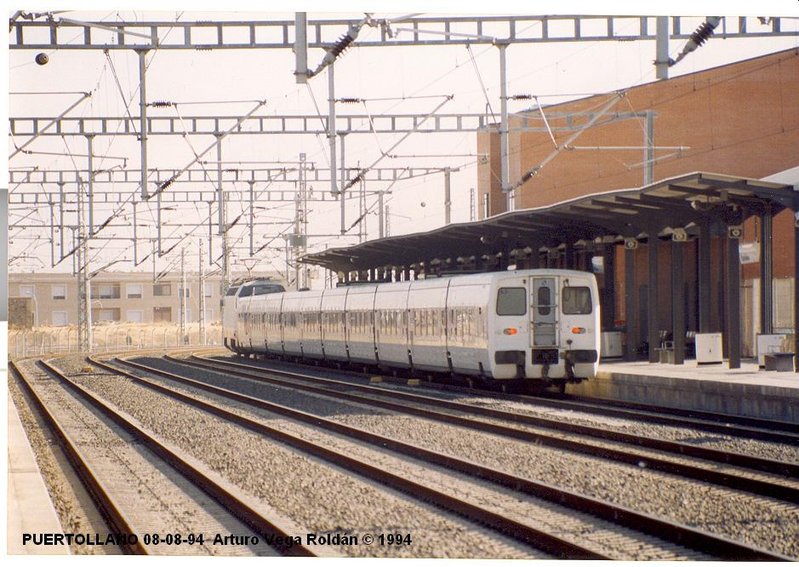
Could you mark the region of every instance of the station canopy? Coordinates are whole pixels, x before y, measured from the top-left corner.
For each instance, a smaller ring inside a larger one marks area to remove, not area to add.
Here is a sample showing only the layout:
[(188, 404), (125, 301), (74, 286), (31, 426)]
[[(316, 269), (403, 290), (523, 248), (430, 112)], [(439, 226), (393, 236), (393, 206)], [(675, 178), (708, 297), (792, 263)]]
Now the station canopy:
[(418, 265), (436, 259), (457, 259), (505, 254), (521, 249), (536, 250), (564, 245), (579, 246), (598, 241), (610, 242), (680, 234), (685, 238), (695, 233), (702, 224), (736, 226), (752, 215), (775, 214), (786, 208), (799, 211), (799, 195), (792, 185), (704, 172), (697, 172), (656, 182), (643, 188), (617, 190), (589, 195), (543, 207), (511, 211), (479, 221), (452, 224), (426, 232), (387, 237), (349, 247), (335, 248), (303, 256), (300, 261), (344, 273), (380, 268)]

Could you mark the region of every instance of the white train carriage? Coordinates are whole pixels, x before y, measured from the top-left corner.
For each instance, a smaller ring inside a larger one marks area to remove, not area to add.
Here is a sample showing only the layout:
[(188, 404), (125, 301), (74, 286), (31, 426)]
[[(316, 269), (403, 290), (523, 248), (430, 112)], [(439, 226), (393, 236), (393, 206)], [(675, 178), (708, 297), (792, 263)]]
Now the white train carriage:
[(233, 332), (226, 329), (225, 345), (243, 354), (265, 352), (281, 355), (480, 376), (500, 380), (522, 378), (556, 381), (580, 379), (593, 376), (597, 370), (600, 332), (598, 292), (595, 277), (588, 272), (538, 269), (456, 276), (406, 282), (356, 285), (327, 290), (263, 294), (237, 300), (238, 324)]
[(225, 347), (237, 353), (260, 352), (266, 351), (265, 345), (266, 341), (265, 329), (257, 324), (264, 318), (257, 310), (262, 307), (259, 302), (252, 303), (252, 297), (282, 292), (286, 290), (281, 284), (268, 280), (258, 279), (231, 286), (227, 291), (222, 301), (223, 341)]

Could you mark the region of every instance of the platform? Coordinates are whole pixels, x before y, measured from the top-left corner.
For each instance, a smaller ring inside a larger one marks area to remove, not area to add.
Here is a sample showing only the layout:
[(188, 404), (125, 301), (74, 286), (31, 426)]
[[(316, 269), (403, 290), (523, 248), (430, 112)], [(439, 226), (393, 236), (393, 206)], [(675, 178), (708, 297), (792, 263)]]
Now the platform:
[(8, 402), (8, 459), (7, 528), (7, 555), (63, 555), (71, 553), (67, 545), (41, 546), (22, 546), (22, 533), (62, 533), (62, 528), (37, 464), (31, 447), (24, 430), (16, 408), (9, 395)]
[(756, 361), (744, 361), (739, 369), (729, 369), (727, 364), (699, 365), (692, 359), (682, 365), (640, 362), (603, 361), (595, 378), (578, 385), (569, 386), (567, 393), (687, 409), (691, 409), (785, 421), (799, 424), (799, 373), (767, 371), (758, 368)]

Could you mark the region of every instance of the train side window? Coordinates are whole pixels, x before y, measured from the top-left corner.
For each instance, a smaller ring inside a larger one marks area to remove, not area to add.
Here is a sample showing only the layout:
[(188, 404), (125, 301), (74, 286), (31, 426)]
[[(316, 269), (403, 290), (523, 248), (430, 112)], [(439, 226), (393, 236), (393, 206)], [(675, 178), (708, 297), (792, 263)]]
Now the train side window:
[(497, 315), (502, 316), (518, 316), (526, 314), (526, 289), (521, 287), (505, 287), (498, 290), (496, 309)]
[(587, 287), (564, 287), (562, 293), (562, 308), (564, 314), (590, 314), (592, 311), (592, 305), (590, 289)]

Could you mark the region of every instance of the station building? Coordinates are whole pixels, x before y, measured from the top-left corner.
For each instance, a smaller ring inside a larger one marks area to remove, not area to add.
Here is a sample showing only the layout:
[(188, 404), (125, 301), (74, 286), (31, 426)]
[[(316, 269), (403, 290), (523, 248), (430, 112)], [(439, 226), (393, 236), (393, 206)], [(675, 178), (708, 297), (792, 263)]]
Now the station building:
[(305, 260), (337, 271), (341, 279), (400, 279), (448, 271), (505, 269), (509, 266), (593, 269), (602, 289), (603, 330), (623, 333), (625, 358), (657, 360), (656, 350), (666, 342), (673, 346), (674, 362), (681, 363), (696, 333), (724, 333), (724, 354), (736, 368), (742, 356), (754, 355), (757, 334), (794, 334), (796, 316), (797, 230), (795, 213), (799, 208), (799, 49), (793, 49), (716, 68), (557, 105), (537, 106), (513, 115), (509, 123), (508, 177), (516, 192), (512, 212), (501, 186), (500, 137), (496, 125), (477, 134), (478, 152), (489, 156), (478, 168), (479, 222), (450, 225), (424, 234), (399, 236), (309, 255)]

